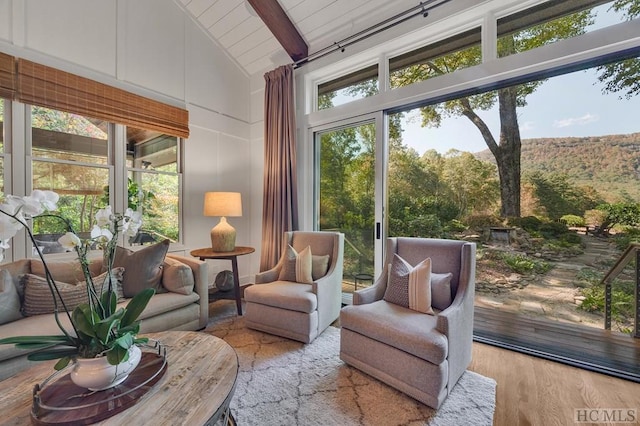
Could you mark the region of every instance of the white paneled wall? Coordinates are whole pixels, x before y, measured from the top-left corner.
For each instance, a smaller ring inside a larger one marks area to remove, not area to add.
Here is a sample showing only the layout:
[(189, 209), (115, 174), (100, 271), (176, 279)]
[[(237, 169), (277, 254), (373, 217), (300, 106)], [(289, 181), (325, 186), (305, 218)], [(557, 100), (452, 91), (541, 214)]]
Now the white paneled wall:
[(131, 1), (121, 0), (118, 3), (118, 20), (116, 25), (119, 35), (123, 42), (118, 44), (118, 62), (124, 64), (124, 68), (119, 70), (123, 75), (118, 74), (119, 79), (148, 87), (165, 94), (180, 99), (185, 99), (185, 20), (181, 19), (181, 10), (172, 1), (142, 0)]
[[(28, 59), (188, 109), (190, 113), (190, 138), (185, 141), (184, 201), (183, 212), (184, 252), (210, 245), (209, 231), (217, 219), (202, 216), (204, 191), (230, 190), (242, 192), (244, 217), (231, 219), (238, 231), (238, 245), (260, 247), (261, 193), (257, 203), (253, 199), (262, 189), (262, 139), (252, 125), (253, 116), (251, 104), (253, 98), (250, 79), (174, 0), (61, 0), (51, 1), (29, 0), (0, 0), (0, 51)], [(259, 252), (239, 259), (241, 282), (251, 281), (259, 266)], [(225, 262), (211, 262), (211, 276), (221, 269), (231, 269)], [(14, 144), (25, 143), (15, 139)]]
[[(91, 69), (110, 76), (115, 76), (116, 68), (116, 21), (117, 5), (114, 1), (86, 0), (43, 2), (36, 0), (25, 0), (24, 5), (24, 22), (13, 22), (13, 28), (17, 40), (20, 31), (24, 30), (24, 47), (76, 64), (80, 64)], [(14, 1), (13, 6), (17, 14), (22, 2)]]

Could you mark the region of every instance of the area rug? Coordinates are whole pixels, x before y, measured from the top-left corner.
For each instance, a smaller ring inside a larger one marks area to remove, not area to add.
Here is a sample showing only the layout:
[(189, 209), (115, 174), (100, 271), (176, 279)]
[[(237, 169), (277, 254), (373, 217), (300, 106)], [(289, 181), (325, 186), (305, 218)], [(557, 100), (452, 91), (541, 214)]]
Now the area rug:
[(399, 392), (377, 380), (347, 365), (339, 359), (339, 346), (340, 330), (335, 327), (330, 327), (308, 345), (253, 330), (247, 329), (242, 318), (224, 318), (209, 327), (204, 331), (223, 339), (237, 351), (239, 362), (239, 372), (235, 393), (231, 403), (231, 411), (238, 425), (428, 425), (433, 426), (492, 425), (495, 406), (495, 381), (470, 371), (465, 372), (449, 396), (437, 411)]

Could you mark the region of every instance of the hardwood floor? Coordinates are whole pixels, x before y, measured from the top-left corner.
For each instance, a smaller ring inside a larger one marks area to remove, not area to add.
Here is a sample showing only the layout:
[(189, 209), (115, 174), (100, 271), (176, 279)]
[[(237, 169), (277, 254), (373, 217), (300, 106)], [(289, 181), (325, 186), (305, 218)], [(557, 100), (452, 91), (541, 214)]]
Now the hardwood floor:
[[(615, 423), (619, 425), (630, 424), (640, 425), (640, 384), (633, 382), (532, 356), (474, 341), (473, 348), (473, 359), (469, 369), (485, 376), (492, 378), (497, 381), (494, 426), (539, 426), (595, 424), (613, 424), (610, 422), (574, 423), (575, 409), (630, 409), (635, 410), (636, 421), (632, 423)], [(218, 301), (210, 305), (210, 321), (214, 321), (217, 316), (235, 314), (235, 307), (231, 301)], [(339, 327), (339, 319), (333, 324)]]
[[(543, 359), (476, 342), (473, 347), (473, 359), (469, 369), (497, 381), (496, 398), (496, 410), (494, 416), (494, 425), (501, 426), (531, 425), (535, 426), (574, 425), (575, 409), (601, 409), (610, 408), (635, 410), (635, 422), (626, 424), (640, 424), (640, 384)], [(588, 424), (612, 424), (604, 422)], [(597, 415), (590, 411), (588, 415)]]
[(607, 374), (634, 381), (640, 382), (640, 339), (634, 338), (626, 334), (586, 326), (578, 324), (566, 323), (542, 317), (532, 318), (522, 315), (481, 307), (475, 307), (474, 334), (476, 341), (493, 344), (508, 349), (512, 348), (533, 355), (539, 355), (546, 358), (589, 370)]

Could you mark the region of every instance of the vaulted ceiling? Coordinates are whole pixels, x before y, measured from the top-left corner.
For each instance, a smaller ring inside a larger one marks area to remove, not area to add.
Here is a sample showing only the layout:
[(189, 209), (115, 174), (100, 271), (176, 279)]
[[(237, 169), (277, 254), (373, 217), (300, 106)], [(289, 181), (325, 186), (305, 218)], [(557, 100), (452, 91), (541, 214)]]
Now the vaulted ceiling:
[(193, 16), (210, 35), (248, 75), (265, 72), (280, 65), (294, 61), (306, 56), (305, 47), (310, 55), (360, 31), (419, 4), (419, 0), (217, 0), (179, 0), (187, 12)]

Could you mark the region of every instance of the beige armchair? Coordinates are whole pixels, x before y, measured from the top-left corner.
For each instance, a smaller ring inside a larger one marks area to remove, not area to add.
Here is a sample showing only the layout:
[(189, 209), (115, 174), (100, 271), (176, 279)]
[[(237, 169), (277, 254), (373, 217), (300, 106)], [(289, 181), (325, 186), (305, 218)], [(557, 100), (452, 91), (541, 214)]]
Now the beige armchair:
[[(244, 295), (245, 303), (245, 320), (247, 327), (307, 343), (312, 341), (334, 321), (339, 317), (341, 303), (341, 290), (343, 271), (343, 257), (344, 235), (336, 232), (309, 232), (296, 231), (285, 233), (282, 257), (273, 269), (257, 274), (255, 278), (255, 284), (245, 289)], [(306, 247), (310, 248), (312, 259), (310, 275), (298, 282), (301, 277), (295, 273), (306, 275), (300, 266), (304, 259), (309, 260), (304, 254)], [(296, 269), (296, 260), (288, 246), (293, 247), (300, 259)]]
[[(475, 244), (462, 241), (420, 238), (388, 238), (387, 243), (385, 265), (382, 273), (373, 286), (354, 293), (353, 305), (344, 307), (340, 313), (341, 335), (340, 358), (348, 364), (359, 369), (431, 407), (438, 408), (446, 398), (471, 361), (474, 308), (475, 268)], [(386, 292), (389, 279), (396, 279), (389, 272), (391, 262), (396, 262), (394, 254), (398, 255), (414, 268), (426, 258), (431, 258), (431, 274), (433, 314), (428, 314), (391, 302)], [(451, 290), (445, 286), (449, 278), (447, 273), (451, 273), (449, 285)]]

